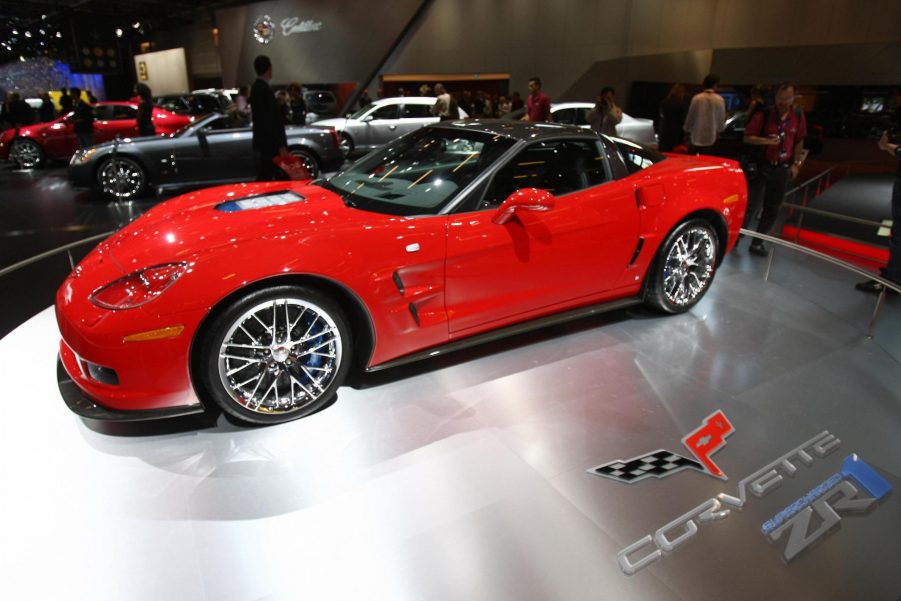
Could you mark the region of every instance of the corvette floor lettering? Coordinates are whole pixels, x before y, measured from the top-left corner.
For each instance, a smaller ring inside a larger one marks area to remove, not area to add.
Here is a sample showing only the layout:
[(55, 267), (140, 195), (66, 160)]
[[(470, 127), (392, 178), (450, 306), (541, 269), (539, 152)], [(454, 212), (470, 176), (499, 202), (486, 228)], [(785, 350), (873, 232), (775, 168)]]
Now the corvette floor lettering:
[[(865, 512), (892, 490), (887, 481), (853, 453), (845, 459), (840, 473), (836, 474), (763, 524), (761, 528), (772, 544), (783, 538), (783, 534), (788, 533), (783, 555), (785, 561), (790, 561), (810, 545), (822, 537), (841, 521), (840, 513), (856, 513)], [(810, 532), (810, 523), (815, 513), (818, 519), (816, 528)], [(861, 496), (860, 491), (852, 479), (871, 496)]]
[(590, 469), (589, 473), (627, 483), (633, 483), (651, 477), (662, 478), (686, 469), (694, 469), (724, 480), (728, 478), (709, 457), (726, 444), (724, 439), (733, 433), (735, 429), (721, 410), (706, 417), (702, 426), (682, 438), (682, 442), (698, 460), (693, 459), (662, 449), (625, 460), (620, 459), (603, 464)]
[(722, 493), (707, 500), (691, 510), (658, 529), (653, 536), (648, 535), (622, 549), (617, 555), (618, 564), (625, 574), (633, 575), (663, 557), (664, 553), (670, 553), (693, 537), (698, 532), (698, 524), (704, 524), (725, 519), (732, 511), (725, 504), (740, 510), (746, 504), (748, 488), (758, 499), (781, 485), (785, 476), (793, 477), (798, 470), (797, 461), (809, 467), (816, 457), (823, 458), (835, 451), (840, 444), (840, 440), (828, 432), (824, 431), (803, 444), (756, 471), (738, 483), (737, 497)]

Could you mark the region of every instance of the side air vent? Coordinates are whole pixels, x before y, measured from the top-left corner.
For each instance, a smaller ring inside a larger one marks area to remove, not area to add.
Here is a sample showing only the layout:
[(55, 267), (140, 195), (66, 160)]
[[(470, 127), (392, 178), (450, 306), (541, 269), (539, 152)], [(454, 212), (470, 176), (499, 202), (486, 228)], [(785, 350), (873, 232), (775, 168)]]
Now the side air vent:
[(419, 318), (417, 310), (413, 303), (409, 303), (409, 309), (412, 316), (418, 327), (419, 325), (420, 327), (420, 318)]
[(405, 287), (399, 274), (396, 270), (393, 274), (392, 278), (401, 295), (405, 294)]
[(644, 244), (644, 238), (640, 237), (636, 248), (634, 252), (633, 256), (628, 265), (630, 267), (633, 265), (639, 256)]

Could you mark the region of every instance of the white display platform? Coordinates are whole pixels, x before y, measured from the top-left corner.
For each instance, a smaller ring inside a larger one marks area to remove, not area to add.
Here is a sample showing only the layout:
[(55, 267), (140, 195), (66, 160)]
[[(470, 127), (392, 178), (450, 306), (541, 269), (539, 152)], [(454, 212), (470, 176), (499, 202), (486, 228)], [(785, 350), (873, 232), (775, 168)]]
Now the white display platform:
[[(853, 291), (853, 277), (804, 264), (804, 290), (828, 289), (813, 302), (795, 294), (793, 284), (760, 280), (761, 262), (739, 255), (722, 268), (709, 295), (688, 314), (666, 317), (639, 310), (586, 319), (393, 372), (363, 377), (364, 388), (341, 387), (337, 403), (311, 417), (276, 427), (243, 429), (221, 418), (213, 426), (188, 428), (150, 424), (99, 430), (68, 411), (56, 383), (57, 328), (49, 308), (0, 341), (4, 409), (0, 424), (0, 598), (12, 600), (169, 601), (404, 600), (625, 600), (894, 599), (900, 594), (901, 498), (896, 490), (867, 514), (843, 518), (841, 525), (791, 563), (760, 532), (760, 524), (835, 472), (845, 454), (858, 453), (897, 489), (901, 484), (901, 366), (841, 314), (860, 315), (865, 326), (869, 299)], [(786, 480), (782, 487), (719, 523), (702, 526), (696, 539), (632, 577), (624, 575), (616, 561), (617, 551), (720, 492), (733, 494), (740, 479), (826, 429), (841, 439), (841, 451)], [(680, 440), (720, 408), (736, 428), (714, 459), (730, 478), (726, 482), (692, 471), (626, 485), (587, 473), (588, 468), (662, 448), (685, 454)]]

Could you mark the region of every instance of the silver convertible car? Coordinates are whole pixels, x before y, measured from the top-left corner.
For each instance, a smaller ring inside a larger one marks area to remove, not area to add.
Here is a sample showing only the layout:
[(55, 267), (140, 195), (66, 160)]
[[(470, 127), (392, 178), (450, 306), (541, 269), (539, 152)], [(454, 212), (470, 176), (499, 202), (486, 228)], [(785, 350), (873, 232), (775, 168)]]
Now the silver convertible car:
[[(146, 188), (166, 189), (220, 183), (230, 183), (253, 180), (258, 172), (258, 161), (252, 149), (252, 130), (248, 127), (233, 127), (232, 121), (225, 115), (214, 113), (200, 119), (169, 136), (132, 138), (109, 142), (78, 152), (72, 156), (69, 166), (69, 179), (76, 188), (90, 188), (119, 199), (135, 198)], [(307, 126), (288, 126), (286, 130), (289, 151), (300, 159), (313, 178), (323, 172), (337, 171), (345, 161), (335, 129)]]
[[(438, 118), (430, 112), (437, 99), (433, 97), (394, 97), (380, 99), (350, 115), (346, 118), (337, 118), (317, 121), (312, 124), (318, 126), (333, 127), (338, 131), (342, 148), (347, 156), (356, 150), (368, 152), (424, 125), (439, 122)], [(464, 110), (458, 109), (460, 119), (469, 117)]]

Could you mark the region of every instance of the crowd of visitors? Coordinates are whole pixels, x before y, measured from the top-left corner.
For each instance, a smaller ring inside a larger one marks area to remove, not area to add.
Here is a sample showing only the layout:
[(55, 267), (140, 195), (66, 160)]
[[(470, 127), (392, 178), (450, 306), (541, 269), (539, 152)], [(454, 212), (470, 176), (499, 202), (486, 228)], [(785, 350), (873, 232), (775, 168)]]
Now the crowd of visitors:
[[(807, 129), (805, 113), (795, 106), (796, 86), (785, 81), (772, 91), (762, 85), (752, 88), (745, 111), (746, 123), (740, 160), (748, 182), (749, 200), (744, 226), (750, 229), (756, 220), (756, 232), (772, 234), (789, 181), (797, 177), (805, 155), (802, 151)], [(264, 180), (284, 177), (271, 161), (273, 157), (286, 155), (284, 125), (305, 125), (307, 112), (302, 85), (296, 81), (275, 92), (270, 85), (272, 66), (266, 57), (258, 57), (254, 64), (258, 77), (252, 89), (241, 85), (235, 98), (234, 115), (237, 125), (254, 124), (254, 147), (263, 157), (259, 179)], [(660, 151), (710, 154), (724, 129), (726, 116), (725, 99), (718, 93), (719, 77), (710, 73), (704, 78), (701, 91), (688, 98), (684, 84), (675, 83), (659, 105), (658, 137)], [(441, 82), (420, 85), (417, 89), (419, 96), (436, 97), (431, 113), (443, 120), (457, 118), (458, 108), (471, 118), (502, 118), (513, 112), (513, 117), (532, 122), (551, 122), (551, 99), (543, 90), (541, 78), (536, 76), (528, 80), (528, 95), (523, 99), (517, 90), (510, 95), (464, 89), (453, 93)], [(90, 105), (97, 101), (91, 92), (72, 87), (62, 89), (55, 103), (49, 92), (43, 92), (29, 102), (17, 91), (7, 93), (0, 111), (0, 129), (51, 121), (63, 114), (71, 113), (79, 148), (93, 146), (93, 113)], [(613, 87), (603, 87), (585, 117), (590, 127), (601, 134), (614, 135), (623, 115)], [(135, 86), (134, 101), (139, 103), (137, 121), (140, 135), (154, 135), (152, 95), (148, 85), (140, 83)], [(892, 258), (885, 276), (898, 281), (898, 227), (892, 230)], [(753, 255), (768, 256), (768, 249), (756, 237), (749, 248)], [(883, 136), (879, 143), (880, 148), (897, 157), (899, 147)], [(361, 109), (374, 102), (365, 88), (357, 100)], [(874, 281), (858, 285), (862, 291), (880, 291), (882, 285)], [(899, 203), (901, 185), (896, 181), (893, 202), (893, 214)], [(405, 97), (409, 92), (401, 86), (396, 93)], [(385, 96), (384, 88), (378, 88), (377, 99)]]

